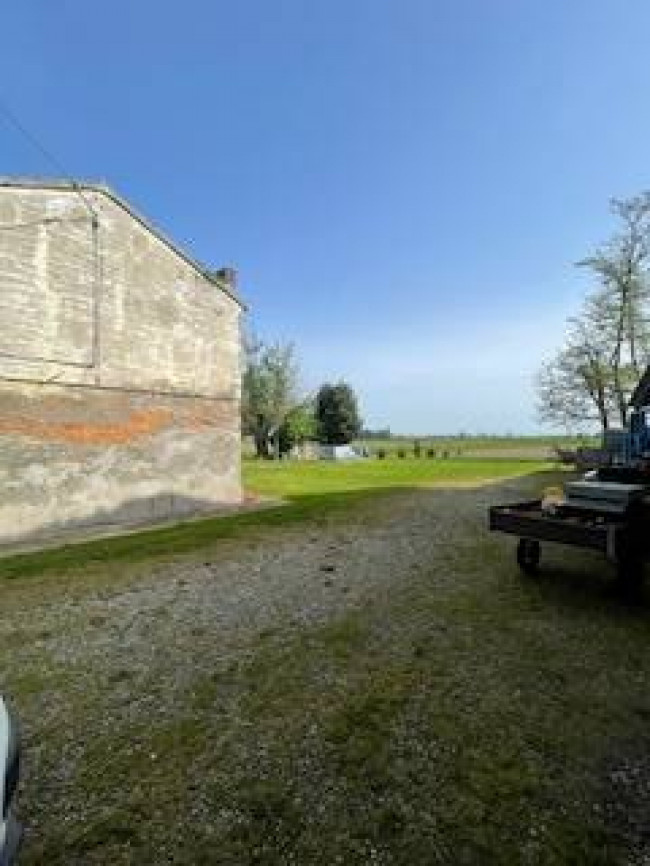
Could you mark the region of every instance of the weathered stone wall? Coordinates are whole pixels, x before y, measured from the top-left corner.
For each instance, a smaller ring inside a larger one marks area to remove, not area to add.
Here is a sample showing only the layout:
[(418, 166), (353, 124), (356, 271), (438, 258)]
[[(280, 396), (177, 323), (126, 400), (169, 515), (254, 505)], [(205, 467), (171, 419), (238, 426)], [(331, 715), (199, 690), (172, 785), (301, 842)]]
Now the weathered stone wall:
[(33, 190), (0, 189), (0, 355), (0, 374), (14, 373), (31, 377), (39, 370), (49, 375), (68, 367), (72, 379), (83, 381), (82, 369), (92, 364), (94, 264), (93, 234), (90, 215), (75, 195), (73, 200), (68, 193), (51, 198), (47, 193)]
[(239, 501), (241, 494), (239, 449), (240, 305), (109, 195), (93, 189), (82, 193), (98, 217), (95, 221), (80, 196), (71, 190), (0, 185), (0, 541), (25, 538), (45, 530), (92, 523), (143, 521)]

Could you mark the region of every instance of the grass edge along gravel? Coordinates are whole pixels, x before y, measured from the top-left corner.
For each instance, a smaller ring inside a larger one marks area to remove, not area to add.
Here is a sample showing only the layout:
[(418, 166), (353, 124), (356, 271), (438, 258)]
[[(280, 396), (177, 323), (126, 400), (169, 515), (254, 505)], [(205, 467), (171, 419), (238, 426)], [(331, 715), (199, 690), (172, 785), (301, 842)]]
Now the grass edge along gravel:
[(245, 485), (255, 493), (284, 498), (285, 502), (277, 506), (211, 517), (94, 540), (67, 544), (34, 552), (18, 553), (0, 558), (0, 581), (83, 570), (88, 573), (106, 564), (141, 563), (156, 559), (171, 559), (205, 550), (221, 540), (247, 537), (252, 533), (269, 531), (302, 523), (335, 520), (370, 498), (389, 495), (411, 488), (434, 485), (451, 486), (458, 482), (480, 485), (534, 474), (552, 469), (548, 463), (521, 461), (450, 461), (444, 463), (444, 476), (427, 474), (419, 479), (413, 476), (372, 474), (360, 477), (356, 465), (327, 465), (324, 474), (327, 483), (318, 485), (313, 481), (323, 470), (305, 468), (306, 464), (279, 464), (272, 467), (243, 468)]

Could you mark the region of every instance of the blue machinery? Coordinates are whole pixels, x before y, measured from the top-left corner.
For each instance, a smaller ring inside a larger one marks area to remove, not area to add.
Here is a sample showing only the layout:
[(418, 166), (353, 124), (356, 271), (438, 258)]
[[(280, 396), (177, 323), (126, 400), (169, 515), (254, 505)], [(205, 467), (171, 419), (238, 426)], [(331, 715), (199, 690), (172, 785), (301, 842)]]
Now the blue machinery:
[(646, 459), (650, 456), (650, 429), (647, 423), (646, 410), (642, 409), (635, 409), (632, 413), (629, 420), (629, 426), (622, 438), (624, 446), (623, 457), (624, 463), (630, 465)]

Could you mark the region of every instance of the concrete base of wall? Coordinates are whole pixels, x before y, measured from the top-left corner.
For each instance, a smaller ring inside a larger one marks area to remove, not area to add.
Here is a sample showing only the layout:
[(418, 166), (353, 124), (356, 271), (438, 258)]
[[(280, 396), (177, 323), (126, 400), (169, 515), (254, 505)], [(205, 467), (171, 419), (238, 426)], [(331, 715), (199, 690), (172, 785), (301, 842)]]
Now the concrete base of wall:
[(0, 544), (21, 541), (74, 528), (143, 524), (207, 511), (241, 502), (239, 407), (234, 401), (129, 394), (117, 391), (49, 385), (14, 385), (0, 387)]
[(51, 532), (45, 531), (39, 532), (23, 540), (0, 543), (0, 560), (19, 554), (30, 553), (59, 548), (65, 546), (127, 536), (164, 528), (181, 526), (212, 519), (220, 519), (243, 512), (256, 511), (282, 507), (288, 504), (285, 500), (265, 499), (246, 500), (239, 504), (221, 505), (205, 510), (195, 511), (188, 515), (169, 515), (163, 518), (142, 522), (106, 524), (98, 523), (86, 526), (59, 528)]

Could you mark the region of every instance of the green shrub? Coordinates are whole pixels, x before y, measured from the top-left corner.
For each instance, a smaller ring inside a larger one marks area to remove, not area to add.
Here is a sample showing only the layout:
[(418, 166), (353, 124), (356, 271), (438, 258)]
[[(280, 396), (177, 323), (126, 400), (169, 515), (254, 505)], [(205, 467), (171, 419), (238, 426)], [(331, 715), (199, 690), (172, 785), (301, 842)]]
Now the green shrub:
[(422, 449), (421, 444), (419, 440), (415, 440), (413, 444), (413, 454), (415, 458), (420, 458), (422, 453)]
[(426, 456), (431, 459), (436, 458), (437, 454), (436, 449), (434, 448), (429, 447), (426, 452)]
[(406, 457), (406, 451), (405, 449), (400, 447), (397, 451), (397, 454), (398, 458), (403, 459)]
[(384, 448), (378, 448), (376, 452), (376, 454), (377, 458), (381, 460), (386, 458), (386, 449)]

